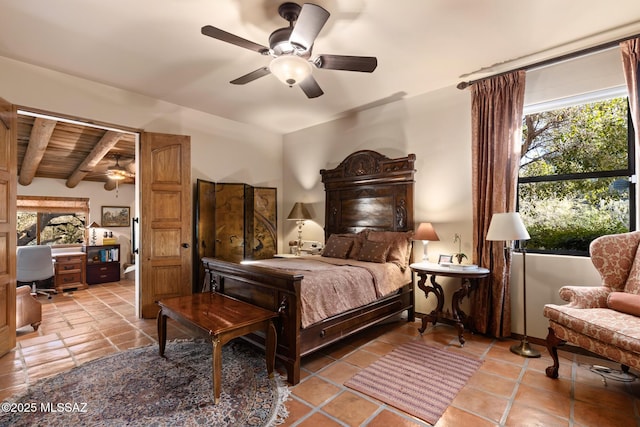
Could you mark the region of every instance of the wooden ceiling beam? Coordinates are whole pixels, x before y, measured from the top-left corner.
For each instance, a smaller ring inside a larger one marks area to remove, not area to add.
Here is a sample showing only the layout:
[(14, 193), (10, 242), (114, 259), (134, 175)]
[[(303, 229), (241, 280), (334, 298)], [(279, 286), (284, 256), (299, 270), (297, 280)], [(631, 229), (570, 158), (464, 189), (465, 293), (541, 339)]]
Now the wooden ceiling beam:
[(114, 131), (107, 131), (101, 139), (73, 173), (69, 177), (66, 182), (66, 186), (69, 188), (73, 188), (89, 173), (93, 171), (95, 167), (125, 134)]
[(18, 181), (22, 186), (30, 185), (41, 162), (56, 125), (57, 121), (36, 117), (31, 130), (29, 141), (22, 164)]

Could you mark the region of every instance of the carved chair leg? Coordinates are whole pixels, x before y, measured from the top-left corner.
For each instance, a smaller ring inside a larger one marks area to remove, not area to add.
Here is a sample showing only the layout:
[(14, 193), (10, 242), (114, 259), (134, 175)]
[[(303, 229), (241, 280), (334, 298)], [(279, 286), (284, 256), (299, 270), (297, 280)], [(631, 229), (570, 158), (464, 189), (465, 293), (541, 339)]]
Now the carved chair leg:
[(558, 378), (559, 362), (557, 351), (557, 347), (558, 347), (566, 343), (565, 341), (559, 339), (555, 334), (554, 330), (550, 326), (547, 331), (549, 331), (546, 340), (546, 345), (549, 353), (553, 359), (554, 364), (546, 368), (546, 375), (550, 378), (554, 379)]

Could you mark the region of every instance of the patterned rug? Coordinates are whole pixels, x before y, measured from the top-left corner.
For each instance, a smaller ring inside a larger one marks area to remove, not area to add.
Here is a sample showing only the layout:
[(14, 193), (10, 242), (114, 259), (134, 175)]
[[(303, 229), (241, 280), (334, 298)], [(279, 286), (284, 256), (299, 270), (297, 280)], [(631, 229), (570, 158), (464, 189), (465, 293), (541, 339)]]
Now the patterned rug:
[(345, 383), (346, 386), (386, 403), (434, 425), (472, 375), (481, 365), (482, 361), (450, 351), (440, 349), (418, 342), (411, 342), (402, 345), (357, 374)]
[(290, 393), (282, 378), (268, 378), (264, 354), (240, 340), (232, 341), (223, 347), (221, 396), (218, 405), (213, 405), (211, 343), (199, 341), (168, 342), (165, 353), (166, 359), (160, 358), (157, 345), (130, 350), (89, 362), (69, 371), (38, 382), (22, 395), (3, 402), (0, 414), (0, 426), (30, 426), (37, 425), (60, 426), (80, 425), (87, 426), (179, 426), (200, 425), (225, 426), (265, 426), (278, 424), (288, 415), (284, 403)]

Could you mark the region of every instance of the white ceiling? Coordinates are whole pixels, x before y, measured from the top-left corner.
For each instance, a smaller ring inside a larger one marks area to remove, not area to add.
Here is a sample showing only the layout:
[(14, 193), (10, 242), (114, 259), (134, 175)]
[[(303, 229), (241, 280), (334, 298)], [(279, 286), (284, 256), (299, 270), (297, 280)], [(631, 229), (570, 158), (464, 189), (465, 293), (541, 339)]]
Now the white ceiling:
[(640, 33), (640, 1), (634, 0), (315, 0), (332, 14), (315, 42), (314, 53), (372, 56), (378, 57), (378, 67), (372, 74), (330, 70), (314, 69), (314, 76), (326, 94), (316, 99), (308, 99), (298, 87), (288, 88), (271, 76), (266, 76), (243, 86), (231, 85), (229, 81), (268, 64), (269, 57), (201, 35), (201, 26), (211, 25), (266, 46), (269, 33), (288, 24), (276, 11), (282, 0), (0, 0), (0, 55), (135, 92), (237, 121), (285, 133), (315, 125), (370, 106), (427, 92), (608, 41)]

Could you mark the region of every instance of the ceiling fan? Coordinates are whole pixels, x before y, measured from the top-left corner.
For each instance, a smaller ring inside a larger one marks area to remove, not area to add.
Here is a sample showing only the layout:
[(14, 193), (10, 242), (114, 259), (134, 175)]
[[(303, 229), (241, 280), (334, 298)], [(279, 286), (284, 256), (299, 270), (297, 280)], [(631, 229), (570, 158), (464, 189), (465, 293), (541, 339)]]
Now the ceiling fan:
[(115, 154), (115, 165), (107, 167), (107, 177), (112, 180), (119, 181), (125, 180), (127, 178), (132, 178), (136, 175), (134, 173), (119, 164), (119, 160), (121, 156), (119, 154)]
[(327, 10), (315, 4), (305, 3), (302, 7), (295, 3), (285, 2), (279, 6), (278, 11), (279, 15), (289, 22), (289, 26), (275, 30), (269, 37), (269, 47), (258, 44), (209, 25), (202, 27), (201, 32), (207, 36), (270, 56), (274, 58), (268, 67), (262, 67), (230, 82), (231, 84), (243, 85), (271, 73), (288, 86), (299, 85), (308, 98), (319, 97), (324, 93), (312, 74), (313, 67), (324, 69), (366, 72), (373, 72), (377, 66), (377, 57), (371, 57), (322, 54), (311, 59), (313, 45), (317, 36), (329, 18), (330, 14)]

